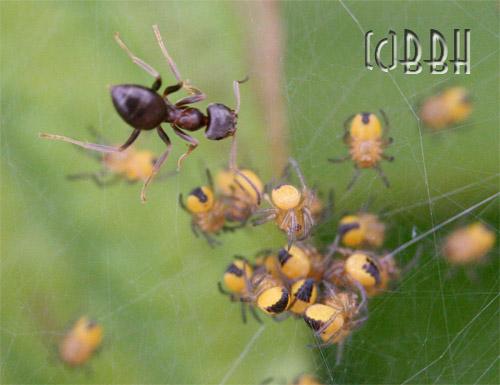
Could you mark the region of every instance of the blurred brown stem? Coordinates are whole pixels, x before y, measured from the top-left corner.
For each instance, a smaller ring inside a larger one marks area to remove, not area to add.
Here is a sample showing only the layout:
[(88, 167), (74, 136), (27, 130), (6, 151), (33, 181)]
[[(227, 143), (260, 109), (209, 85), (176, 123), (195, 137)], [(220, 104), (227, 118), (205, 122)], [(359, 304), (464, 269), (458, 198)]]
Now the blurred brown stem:
[(251, 77), (259, 96), (260, 107), (264, 114), (265, 130), (267, 134), (268, 150), (274, 175), (280, 175), (287, 162), (289, 154), (289, 148), (286, 118), (286, 107), (282, 93), (283, 75), (284, 32), (282, 23), (280, 3), (276, 1), (251, 1), (238, 3), (238, 9), (246, 22), (248, 55), (253, 73)]

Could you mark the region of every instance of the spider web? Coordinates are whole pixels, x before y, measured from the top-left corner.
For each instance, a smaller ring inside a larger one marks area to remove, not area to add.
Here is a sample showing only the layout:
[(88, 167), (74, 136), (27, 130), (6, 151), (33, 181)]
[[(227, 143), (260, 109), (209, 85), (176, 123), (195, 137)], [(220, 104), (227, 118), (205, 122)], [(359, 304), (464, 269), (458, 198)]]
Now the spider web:
[[(335, 365), (336, 348), (308, 349), (314, 338), (302, 320), (242, 324), (238, 305), (219, 295), (215, 285), (234, 254), (251, 257), (258, 249), (283, 246), (285, 238), (270, 225), (222, 236), (223, 245), (213, 249), (190, 233), (188, 217), (178, 208), (177, 196), (204, 182), (204, 168), (216, 169), (226, 163), (230, 143), (201, 141), (200, 148), (188, 159), (180, 175), (153, 184), (147, 205), (139, 204), (139, 185), (122, 184), (101, 190), (87, 182), (68, 182), (63, 176), (76, 172), (98, 170), (99, 163), (68, 145), (42, 142), (35, 137), (42, 130), (90, 140), (85, 127), (92, 124), (113, 143), (123, 141), (128, 132), (111, 107), (105, 84), (130, 82), (148, 85), (153, 80), (136, 68), (114, 44), (111, 33), (118, 30), (134, 52), (163, 73), (165, 85), (173, 82), (149, 26), (158, 22), (182, 74), (206, 92), (211, 100), (233, 105), (231, 80), (243, 78), (245, 68), (258, 83), (260, 73), (248, 68), (247, 31), (243, 26), (242, 15), (264, 30), (257, 13), (245, 13), (230, 3), (110, 3), (1, 3), (2, 160), (1, 359), (2, 383), (259, 383), (272, 376), (280, 384), (303, 372), (316, 373), (326, 384), (449, 384), (498, 383), (498, 249), (470, 277), (463, 271), (452, 271), (439, 257), (439, 243), (454, 225), (480, 219), (498, 232), (498, 91), (498, 8), (496, 2), (372, 2), (327, 2), (285, 3), (280, 6), (287, 39), (282, 56), (285, 68), (284, 96), (288, 110), (289, 132), (283, 140), (303, 169), (307, 182), (326, 194), (333, 187), (335, 191), (334, 217), (320, 227), (315, 237), (319, 245), (330, 241), (337, 218), (370, 202), (370, 211), (379, 212), (389, 225), (388, 251), (434, 229), (430, 235), (402, 250), (397, 259), (402, 264), (411, 260), (419, 244), (423, 246), (423, 257), (392, 291), (370, 301), (370, 319), (346, 344), (341, 365)], [(389, 75), (363, 68), (363, 32), (370, 29), (382, 34), (391, 28), (400, 33), (405, 28), (413, 29), (425, 43), (429, 28), (436, 28), (449, 37), (453, 28), (472, 28), (472, 75), (402, 75), (399, 68)], [(372, 170), (364, 172), (351, 192), (344, 191), (353, 173), (352, 164), (331, 165), (325, 159), (343, 155), (347, 150), (342, 143), (342, 122), (353, 112), (383, 108), (389, 117), (394, 143), (386, 151), (397, 159), (382, 166), (392, 185), (387, 190)], [(274, 176), (269, 165), (274, 156), (266, 141), (266, 124), (256, 88), (250, 83), (243, 85), (239, 138), (239, 162), (255, 169), (267, 180)], [(430, 133), (422, 126), (415, 111), (421, 98), (449, 85), (465, 85), (474, 95), (474, 112), (468, 121), (444, 132)], [(96, 319), (105, 328), (105, 342), (99, 353), (84, 370), (68, 370), (58, 360), (53, 348), (69, 323), (85, 313)], [(141, 135), (137, 147), (163, 150), (154, 135)], [(165, 172), (171, 171), (184, 146), (174, 138), (174, 150)], [(458, 214), (460, 218), (446, 226), (438, 227)]]

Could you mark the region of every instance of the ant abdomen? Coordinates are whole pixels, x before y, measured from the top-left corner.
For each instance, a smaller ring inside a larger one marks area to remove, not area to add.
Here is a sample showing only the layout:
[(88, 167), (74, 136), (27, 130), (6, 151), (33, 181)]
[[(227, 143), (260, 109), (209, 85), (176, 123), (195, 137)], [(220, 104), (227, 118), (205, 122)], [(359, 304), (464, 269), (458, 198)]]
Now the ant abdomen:
[(138, 85), (118, 85), (111, 88), (111, 92), (112, 100), (116, 110), (123, 120), (131, 126), (137, 129), (144, 130), (150, 130), (159, 126), (165, 119), (167, 115), (167, 108), (165, 102), (160, 95), (148, 88)]

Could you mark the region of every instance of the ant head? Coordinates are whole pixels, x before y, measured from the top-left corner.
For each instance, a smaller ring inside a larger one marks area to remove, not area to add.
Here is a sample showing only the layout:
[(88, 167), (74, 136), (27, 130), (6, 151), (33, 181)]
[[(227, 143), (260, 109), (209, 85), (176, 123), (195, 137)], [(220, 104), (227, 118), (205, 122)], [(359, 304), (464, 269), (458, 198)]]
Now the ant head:
[(212, 140), (220, 140), (235, 134), (236, 130), (236, 115), (233, 110), (222, 104), (215, 103), (208, 105), (207, 109), (208, 121), (205, 133), (206, 138)]

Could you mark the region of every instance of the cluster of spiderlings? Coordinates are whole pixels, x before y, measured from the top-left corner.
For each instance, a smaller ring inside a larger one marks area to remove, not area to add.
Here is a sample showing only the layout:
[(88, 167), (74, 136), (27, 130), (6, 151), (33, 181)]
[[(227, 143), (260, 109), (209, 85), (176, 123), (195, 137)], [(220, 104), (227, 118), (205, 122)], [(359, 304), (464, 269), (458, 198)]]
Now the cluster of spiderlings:
[(257, 310), (266, 314), (277, 320), (281, 320), (289, 316), (304, 319), (324, 345), (340, 343), (356, 329), (360, 327), (367, 318), (367, 299), (387, 289), (390, 283), (399, 277), (399, 271), (391, 254), (380, 256), (372, 251), (358, 250), (354, 248), (369, 245), (380, 247), (383, 241), (385, 227), (374, 214), (361, 213), (344, 217), (338, 227), (338, 236), (324, 252), (319, 251), (310, 241), (296, 242), (290, 247), (286, 246), (278, 250), (263, 250), (256, 255), (253, 261), (238, 256), (227, 268), (219, 285), (221, 292), (229, 296), (232, 301), (241, 303), (244, 317), (248, 307), (256, 319), (260, 322)]
[[(261, 180), (256, 173), (249, 169), (235, 170), (223, 170), (216, 175), (214, 186), (210, 172), (207, 171), (207, 185), (196, 187), (188, 194), (185, 203), (181, 194), (180, 199), (181, 207), (192, 216), (192, 228), (195, 235), (203, 234), (210, 244), (217, 243), (213, 236), (223, 231), (232, 231), (245, 226), (251, 219), (254, 226), (263, 224), (270, 221), (274, 221), (280, 230), (286, 233), (288, 241), (288, 249), (294, 242), (307, 239), (310, 235), (314, 225), (324, 216), (325, 206), (317, 196), (313, 190), (307, 187), (299, 167), (294, 159), (290, 159), (289, 163), (297, 172), (301, 185), (300, 189), (290, 184), (278, 184), (266, 191)], [(268, 203), (271, 207), (260, 207), (263, 202)]]
[[(335, 240), (323, 251), (319, 251), (310, 241), (296, 242), (290, 247), (286, 246), (278, 250), (261, 250), (252, 261), (239, 256), (227, 267), (219, 287), (221, 292), (229, 296), (231, 300), (242, 304), (242, 312), (246, 321), (245, 310), (247, 306), (259, 322), (258, 310), (277, 320), (282, 320), (290, 316), (303, 319), (312, 328), (317, 339), (321, 341), (317, 346), (340, 344), (355, 330), (362, 326), (368, 318), (368, 299), (382, 293), (401, 277), (403, 271), (407, 271), (413, 265), (418, 255), (402, 270), (397, 266), (393, 253), (380, 253), (375, 250), (383, 246), (386, 226), (377, 215), (365, 211), (352, 215), (347, 215), (340, 219)], [(474, 223), (452, 233), (444, 242), (443, 254), (450, 262), (464, 264), (480, 260), (491, 250), (495, 241), (495, 234), (481, 223)]]
[(223, 231), (232, 231), (245, 225), (259, 207), (263, 190), (263, 185), (256, 173), (249, 169), (237, 170), (239, 171), (223, 170), (216, 175), (216, 186), (214, 184), (210, 173), (207, 169), (207, 185), (200, 186), (193, 189), (188, 195), (185, 203), (181, 193), (179, 200), (182, 208), (191, 215), (191, 227), (196, 237), (201, 233), (211, 245), (217, 243), (213, 236)]

